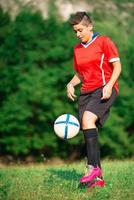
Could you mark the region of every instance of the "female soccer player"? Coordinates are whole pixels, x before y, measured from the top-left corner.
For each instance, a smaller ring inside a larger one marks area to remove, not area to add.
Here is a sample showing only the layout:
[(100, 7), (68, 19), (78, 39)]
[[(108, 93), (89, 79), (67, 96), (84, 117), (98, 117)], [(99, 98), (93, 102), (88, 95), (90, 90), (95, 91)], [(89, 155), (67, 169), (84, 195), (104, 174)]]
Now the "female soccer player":
[(121, 65), (120, 60), (117, 49), (115, 45), (109, 37), (98, 34), (93, 32), (93, 24), (90, 18), (86, 12), (78, 12), (73, 15), (71, 20), (71, 24), (76, 35), (78, 39), (82, 42), (74, 47), (74, 68), (76, 72), (71, 80), (67, 85), (67, 95), (70, 99), (74, 101), (75, 97), (75, 86), (82, 82), (79, 100), (79, 117), (84, 136), (87, 153), (87, 165), (88, 171), (80, 180), (81, 183), (89, 183), (87, 187), (93, 187), (98, 186), (103, 187), (105, 184), (104, 180), (102, 177), (102, 173), (100, 161), (100, 151), (98, 141), (98, 127), (102, 126), (108, 117), (110, 109), (118, 94), (118, 85), (117, 81), (119, 76), (121, 72)]

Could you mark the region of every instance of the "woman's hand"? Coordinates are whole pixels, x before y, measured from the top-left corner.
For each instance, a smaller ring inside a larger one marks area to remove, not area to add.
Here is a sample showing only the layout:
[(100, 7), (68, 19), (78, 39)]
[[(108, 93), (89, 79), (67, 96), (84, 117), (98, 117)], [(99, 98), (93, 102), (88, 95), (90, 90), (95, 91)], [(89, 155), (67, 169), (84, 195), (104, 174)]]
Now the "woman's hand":
[(112, 62), (111, 65), (113, 66), (113, 70), (112, 75), (108, 83), (104, 86), (103, 91), (102, 98), (100, 99), (104, 100), (102, 99), (106, 100), (104, 99), (109, 99), (112, 93), (112, 89), (115, 83), (118, 79), (121, 72), (121, 65), (120, 61), (114, 61), (116, 62)]
[(68, 83), (67, 88), (67, 94), (68, 98), (72, 100), (73, 102), (75, 100), (76, 96), (74, 93), (75, 91), (74, 87), (72, 83)]
[(109, 99), (112, 93), (112, 86), (108, 84), (106, 84), (103, 89), (102, 92), (102, 96), (101, 100), (104, 100)]

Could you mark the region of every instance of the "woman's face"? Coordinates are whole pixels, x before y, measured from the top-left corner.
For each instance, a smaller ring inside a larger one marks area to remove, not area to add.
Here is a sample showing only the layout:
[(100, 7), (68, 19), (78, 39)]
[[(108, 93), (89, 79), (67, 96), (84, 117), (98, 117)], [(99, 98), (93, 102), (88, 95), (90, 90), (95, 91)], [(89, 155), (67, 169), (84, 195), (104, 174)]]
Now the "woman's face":
[(74, 31), (76, 34), (77, 38), (81, 40), (81, 42), (86, 43), (91, 39), (92, 35), (92, 31), (93, 25), (91, 24), (87, 26), (86, 26), (81, 23), (78, 24), (73, 26)]

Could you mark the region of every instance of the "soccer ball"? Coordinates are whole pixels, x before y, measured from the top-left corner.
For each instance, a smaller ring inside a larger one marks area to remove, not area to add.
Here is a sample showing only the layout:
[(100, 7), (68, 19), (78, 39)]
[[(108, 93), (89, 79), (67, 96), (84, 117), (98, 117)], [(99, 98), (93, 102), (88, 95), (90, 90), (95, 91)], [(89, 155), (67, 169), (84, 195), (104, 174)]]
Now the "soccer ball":
[(69, 139), (74, 137), (78, 134), (80, 127), (79, 120), (78, 122), (77, 118), (70, 114), (64, 114), (60, 116), (55, 120), (54, 125), (54, 130), (57, 136), (63, 139)]

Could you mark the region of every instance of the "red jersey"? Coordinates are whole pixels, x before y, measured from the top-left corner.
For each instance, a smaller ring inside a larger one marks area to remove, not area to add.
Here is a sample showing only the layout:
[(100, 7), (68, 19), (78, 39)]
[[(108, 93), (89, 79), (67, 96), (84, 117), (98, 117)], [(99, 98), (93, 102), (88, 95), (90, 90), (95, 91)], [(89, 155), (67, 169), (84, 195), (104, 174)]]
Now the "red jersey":
[[(107, 84), (111, 77), (113, 69), (111, 63), (120, 60), (119, 57), (117, 49), (115, 45), (111, 40), (109, 37), (96, 34), (94, 34), (91, 41), (90, 42), (85, 44), (81, 43), (75, 46), (74, 51), (74, 68), (80, 75), (82, 79), (82, 83), (81, 92), (88, 92), (93, 91)], [(114, 85), (114, 86), (117, 92), (118, 92), (118, 85), (117, 81)]]

